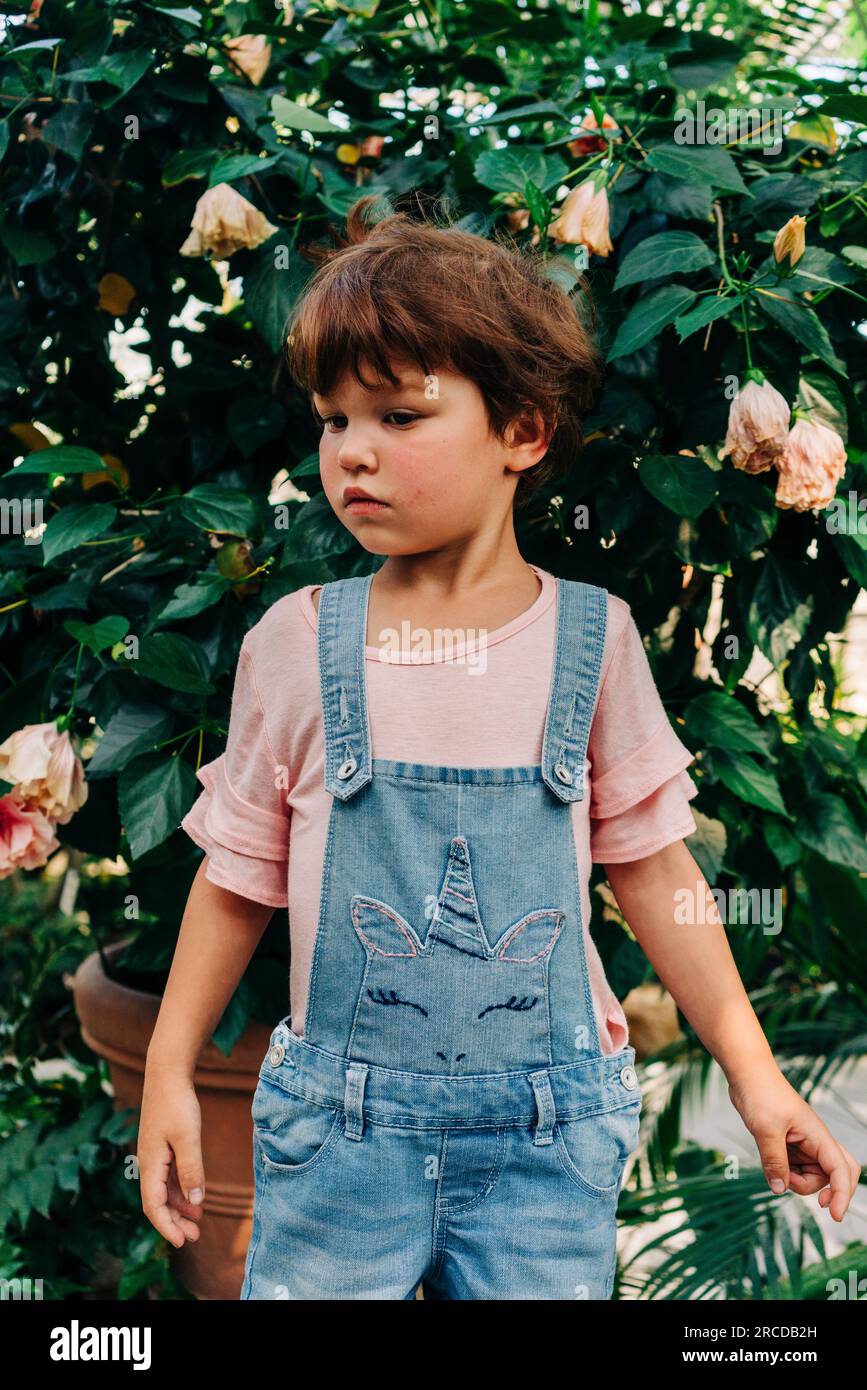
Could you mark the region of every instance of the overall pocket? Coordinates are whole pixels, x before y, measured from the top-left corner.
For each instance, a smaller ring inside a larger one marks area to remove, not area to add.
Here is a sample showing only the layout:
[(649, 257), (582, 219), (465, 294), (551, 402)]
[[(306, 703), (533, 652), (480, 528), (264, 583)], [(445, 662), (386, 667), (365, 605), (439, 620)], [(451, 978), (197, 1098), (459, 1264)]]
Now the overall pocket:
[(618, 1192), (627, 1160), (638, 1145), (642, 1099), (640, 1094), (626, 1105), (606, 1113), (583, 1116), (577, 1119), (554, 1123), (554, 1144), (564, 1172), (580, 1188), (591, 1196), (606, 1197)]
[(309, 1170), (328, 1153), (339, 1137), (344, 1113), (342, 1107), (326, 1107), (294, 1094), (261, 1075), (253, 1099), (251, 1111), (255, 1136), (265, 1167), (285, 1173), (296, 1173)]

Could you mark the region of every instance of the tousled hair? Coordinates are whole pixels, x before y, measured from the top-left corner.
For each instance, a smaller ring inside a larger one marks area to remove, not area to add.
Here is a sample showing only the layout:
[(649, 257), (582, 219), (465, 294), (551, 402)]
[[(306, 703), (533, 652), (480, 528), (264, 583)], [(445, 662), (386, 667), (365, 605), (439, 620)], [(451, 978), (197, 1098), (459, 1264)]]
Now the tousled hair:
[(396, 211), (374, 222), (370, 216), (380, 199), (371, 194), (356, 200), (347, 216), (345, 237), (329, 226), (331, 244), (307, 244), (300, 253), (318, 267), (293, 308), (286, 326), (285, 351), (288, 371), (301, 389), (327, 396), (348, 367), (362, 386), (375, 386), (361, 375), (360, 362), (370, 363), (381, 382), (398, 383), (390, 364), (399, 359), (416, 362), (425, 376), (442, 367), (474, 380), (484, 397), (491, 429), (502, 440), (508, 424), (538, 410), (550, 432), (548, 451), (535, 466), (519, 475), (515, 503), (522, 506), (543, 483), (567, 473), (583, 445), (582, 423), (603, 372), (586, 320), (593, 324), (593, 309), (582, 277), (574, 277), (581, 296), (576, 300), (551, 278), (539, 253), (521, 248), (500, 228), (491, 240), (453, 225)]

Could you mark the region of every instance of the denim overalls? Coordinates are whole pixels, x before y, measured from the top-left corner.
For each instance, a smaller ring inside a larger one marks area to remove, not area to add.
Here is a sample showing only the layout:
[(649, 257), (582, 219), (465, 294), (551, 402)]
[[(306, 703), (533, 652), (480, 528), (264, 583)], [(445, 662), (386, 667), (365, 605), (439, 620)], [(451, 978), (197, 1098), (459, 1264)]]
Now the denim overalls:
[(255, 1204), (241, 1299), (412, 1299), (421, 1281), (425, 1299), (608, 1299), (614, 1282), (617, 1201), (627, 1158), (637, 1144), (642, 1095), (630, 1045), (609, 1056), (601, 1051), (582, 939), (581, 894), (570, 804), (585, 797), (586, 748), (597, 696), (607, 613), (606, 590), (558, 578), (556, 645), (541, 765), (469, 769), (372, 758), (365, 684), (365, 646), (370, 575), (329, 582), (320, 589), (318, 646), (325, 747), (325, 784), (333, 797), (303, 1039), (292, 1031), (288, 1015), (274, 1028), (253, 1101)]

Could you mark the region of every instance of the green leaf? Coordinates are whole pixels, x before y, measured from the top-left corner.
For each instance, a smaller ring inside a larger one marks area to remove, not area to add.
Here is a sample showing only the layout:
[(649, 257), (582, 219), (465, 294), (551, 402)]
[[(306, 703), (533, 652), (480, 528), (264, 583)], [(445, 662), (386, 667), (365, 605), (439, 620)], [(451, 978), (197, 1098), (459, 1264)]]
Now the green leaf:
[(767, 768), (756, 764), (747, 754), (735, 754), (716, 750), (713, 755), (713, 770), (718, 779), (736, 796), (750, 804), (760, 808), (788, 816), (775, 775)]
[(763, 562), (748, 611), (748, 631), (761, 651), (776, 667), (781, 666), (790, 651), (799, 643), (805, 632), (814, 608), (813, 594), (804, 595), (794, 582), (792, 564), (769, 554)]
[(126, 701), (112, 716), (101, 737), (94, 753), (86, 765), (87, 778), (116, 772), (124, 768), (131, 759), (154, 749), (154, 745), (171, 736), (175, 718), (171, 711), (152, 705)]
[(349, 130), (333, 124), (325, 116), (279, 94), (272, 97), (271, 112), (275, 123), (288, 128), (316, 133), (340, 134), (347, 140), (352, 138)]
[(709, 817), (692, 807), (692, 813), (696, 823), (697, 829), (686, 837), (685, 842), (698, 863), (706, 880), (711, 884), (716, 881), (723, 867), (727, 843), (727, 834), (725, 824), (721, 821)]
[(189, 618), (195, 616), (217, 602), (231, 586), (231, 581), (220, 574), (203, 574), (195, 584), (182, 584), (176, 588), (173, 596), (153, 619), (154, 626)]
[(841, 253), (843, 257), (861, 268), (867, 269), (867, 248), (851, 245), (842, 248)]
[(551, 217), (552, 204), (532, 180), (528, 180), (525, 190), (525, 199), (532, 221), (544, 237)]
[(64, 81), (91, 82), (103, 81), (120, 89), (119, 95), (125, 94), (136, 84), (147, 71), (155, 59), (154, 51), (146, 47), (132, 50), (112, 52), (103, 56), (96, 64), (58, 74), (59, 78)]
[(474, 166), (475, 177), (484, 187), (505, 193), (514, 193), (524, 197), (527, 183), (531, 182), (544, 192), (560, 184), (568, 171), (568, 167), (559, 156), (546, 155), (542, 149), (526, 146), (521, 147), (487, 150), (476, 159)]
[(806, 349), (808, 357), (817, 357), (841, 375), (846, 375), (846, 365), (835, 353), (826, 329), (816, 313), (796, 298), (786, 294), (782, 288), (778, 288), (771, 294), (760, 289), (755, 291), (754, 301), (769, 318)]
[(821, 111), (823, 115), (835, 117), (841, 120), (858, 124), (867, 124), (867, 95), (841, 92), (825, 98)]
[(752, 716), (736, 698), (721, 691), (709, 691), (690, 701), (684, 712), (686, 730), (697, 740), (706, 745), (735, 753), (740, 752), (755, 753), (764, 757), (768, 752), (768, 736), (756, 723)]
[(204, 530), (225, 533), (245, 538), (255, 530), (258, 523), (257, 511), (252, 499), (242, 492), (221, 487), (215, 484), (201, 484), (180, 498), (178, 504), (181, 514), (194, 525)]
[(786, 869), (799, 860), (801, 856), (801, 846), (794, 832), (784, 823), (769, 816), (764, 822), (763, 827), (764, 838), (782, 869)]
[(160, 633), (142, 637), (139, 659), (131, 664), (138, 675), (171, 689), (198, 695), (213, 694), (214, 688), (210, 680), (207, 661), (200, 647), (184, 636), (174, 633)]
[(312, 476), (320, 476), (320, 459), (318, 453), (311, 453), (304, 458), (290, 469), (288, 473), (288, 478)]
[(841, 388), (835, 380), (819, 373), (806, 372), (801, 375), (798, 394), (801, 402), (810, 412), (810, 417), (826, 425), (837, 432), (845, 443), (848, 437), (848, 420), (846, 403)]
[(678, 456), (649, 455), (640, 462), (638, 471), (642, 484), (656, 499), (678, 516), (694, 518), (701, 514), (710, 504), (717, 492), (718, 477), (701, 459)]
[(114, 506), (107, 503), (88, 503), (68, 505), (52, 517), (42, 535), (43, 564), (47, 565), (57, 557), (100, 535), (112, 525), (117, 514)]
[(197, 149), (185, 149), (177, 151), (167, 160), (163, 168), (161, 181), (164, 187), (175, 186), (190, 178), (206, 177), (219, 155), (219, 151), (213, 148), (205, 147)]
[(541, 101), (495, 112), (492, 116), (472, 119), (472, 126), (481, 127), (530, 118), (549, 119), (554, 116), (565, 122), (569, 120), (569, 113), (556, 103), (545, 101)]
[(57, 246), (49, 237), (27, 229), (7, 218), (0, 223), (0, 240), (17, 265), (24, 266), (42, 263), (57, 255)]
[(752, 195), (742, 179), (732, 156), (720, 146), (680, 146), (673, 144), (656, 145), (650, 149), (645, 165), (648, 169), (695, 184), (703, 184), (723, 192)]
[(311, 269), (296, 252), (289, 250), (289, 246), (279, 244), (275, 235), (256, 253), (253, 268), (244, 276), (244, 303), (256, 328), (273, 351), (277, 352), (282, 348), (287, 321), (297, 299), (311, 275)]
[(102, 618), (92, 625), (77, 619), (67, 619), (63, 625), (65, 631), (77, 641), (82, 643), (97, 656), (103, 651), (121, 641), (129, 631), (130, 623), (126, 617), (119, 615), (112, 615)]
[(259, 174), (281, 160), (282, 155), (273, 155), (265, 158), (250, 154), (233, 154), (219, 158), (210, 170), (208, 181), (209, 189), (221, 183), (229, 183), (252, 174)]
[(802, 842), (830, 861), (862, 872), (867, 871), (867, 838), (859, 826), (845, 801), (831, 793), (820, 793), (808, 798), (797, 820), (797, 832)]
[(719, 296), (709, 295), (687, 313), (678, 317), (673, 323), (681, 343), (693, 333), (713, 322), (737, 310), (744, 301), (745, 295), (731, 295)]
[(666, 285), (658, 288), (642, 298), (634, 305), (618, 330), (611, 348), (608, 353), (608, 361), (630, 354), (649, 342), (693, 304), (697, 296), (693, 290), (679, 285)]
[(694, 233), (687, 231), (670, 231), (650, 236), (631, 249), (622, 262), (614, 284), (614, 290), (633, 284), (672, 274), (686, 273), (704, 268), (714, 264), (716, 258), (704, 242)]
[(197, 783), (192, 767), (179, 756), (168, 756), (160, 753), (135, 760), (118, 777), (118, 802), (121, 820), (130, 845), (131, 856), (134, 861), (163, 842), (176, 830), (193, 799)]
[(100, 455), (90, 449), (63, 444), (35, 451), (27, 455), (17, 467), (10, 468), (3, 476), (7, 477), (13, 474), (44, 474), (55, 473), (67, 475), (102, 471), (108, 468)]

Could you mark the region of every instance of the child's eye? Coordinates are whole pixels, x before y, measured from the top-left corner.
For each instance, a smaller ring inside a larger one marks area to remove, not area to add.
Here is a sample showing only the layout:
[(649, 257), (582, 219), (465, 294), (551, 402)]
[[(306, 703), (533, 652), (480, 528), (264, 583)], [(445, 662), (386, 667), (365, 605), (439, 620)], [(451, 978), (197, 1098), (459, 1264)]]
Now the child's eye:
[[(409, 411), (396, 411), (389, 411), (383, 418), (387, 421), (392, 420), (399, 427), (409, 426), (421, 417)], [(346, 422), (346, 417), (341, 415), (333, 415), (326, 417), (321, 417), (320, 422), (329, 433), (345, 428)]]

